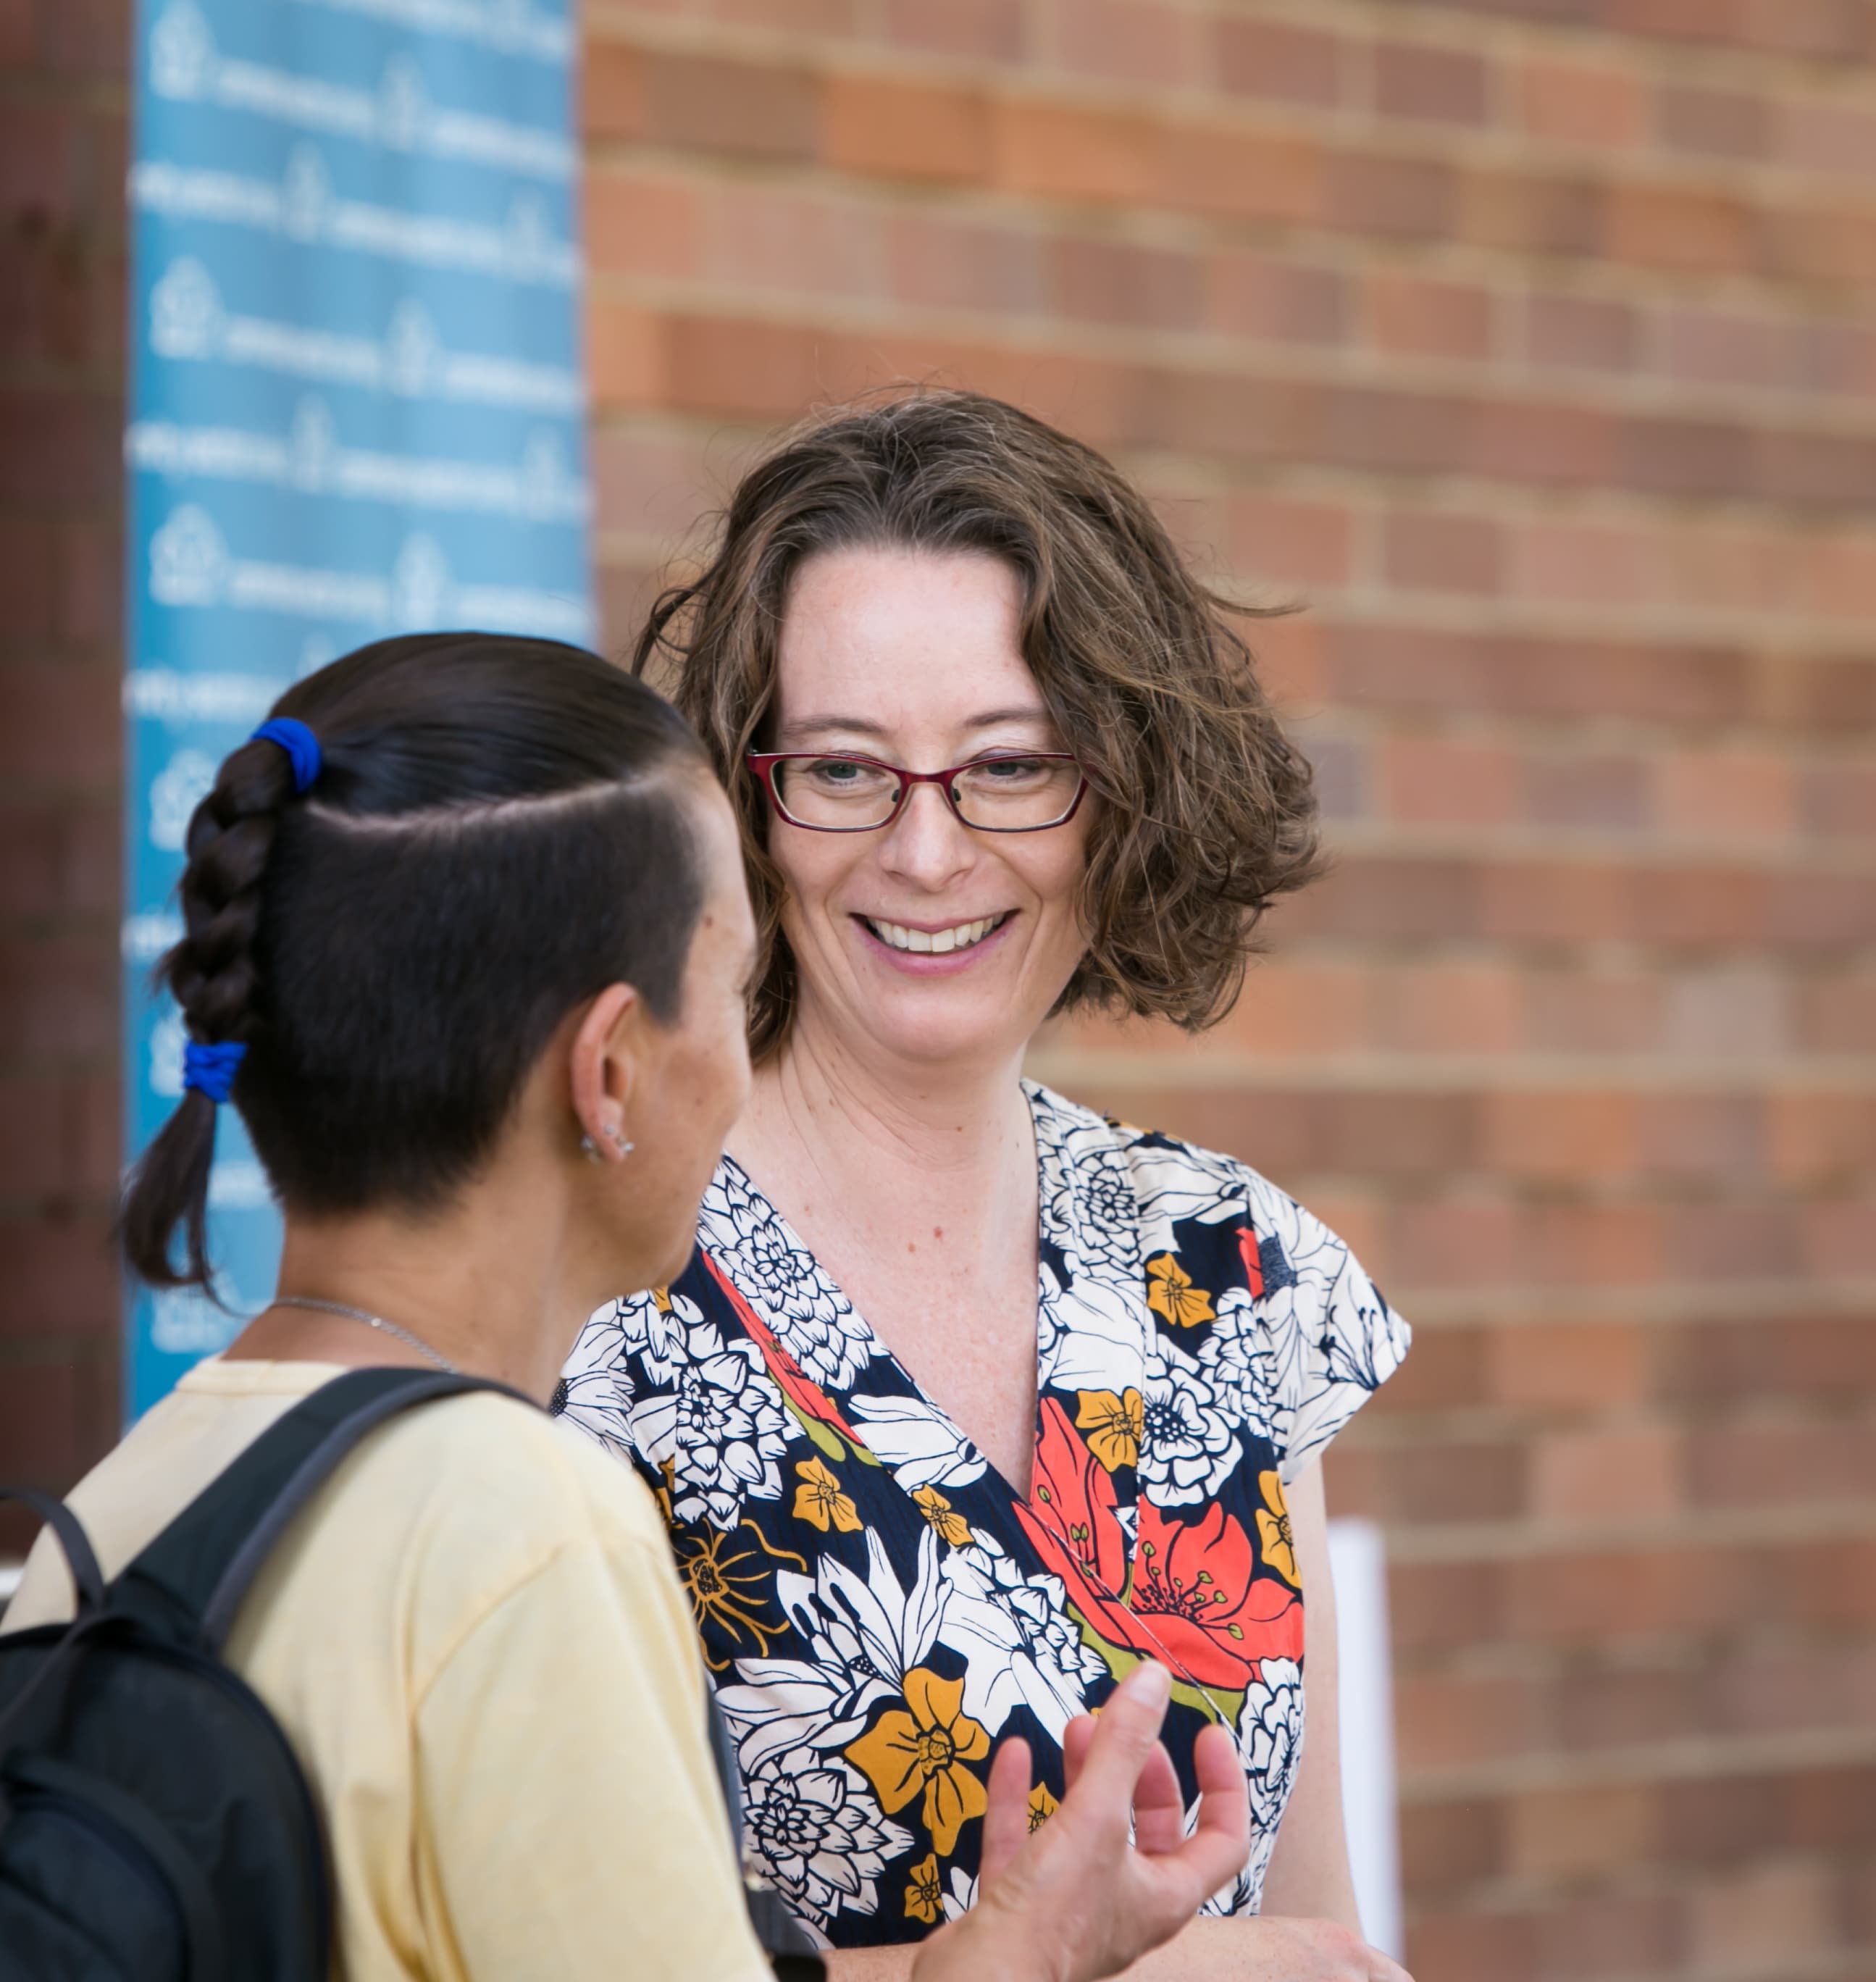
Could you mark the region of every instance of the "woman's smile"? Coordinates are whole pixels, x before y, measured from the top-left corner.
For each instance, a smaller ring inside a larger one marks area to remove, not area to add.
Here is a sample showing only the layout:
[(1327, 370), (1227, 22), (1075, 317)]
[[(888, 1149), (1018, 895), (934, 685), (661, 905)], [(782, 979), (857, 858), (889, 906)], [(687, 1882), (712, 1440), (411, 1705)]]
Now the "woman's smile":
[(968, 967), (998, 946), (995, 941), (1012, 922), (1016, 911), (1004, 910), (981, 918), (940, 923), (904, 923), (856, 913), (852, 918), (862, 930), (868, 950), (884, 952), (893, 966), (906, 969), (915, 975), (948, 974)]

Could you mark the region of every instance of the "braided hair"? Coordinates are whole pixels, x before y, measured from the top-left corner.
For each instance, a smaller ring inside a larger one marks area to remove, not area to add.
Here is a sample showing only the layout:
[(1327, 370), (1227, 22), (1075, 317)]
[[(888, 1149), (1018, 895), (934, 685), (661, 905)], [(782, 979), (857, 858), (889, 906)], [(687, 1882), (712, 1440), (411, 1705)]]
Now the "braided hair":
[[(195, 1046), (243, 1047), (231, 1090), (275, 1195), (288, 1209), (328, 1215), (373, 1206), (434, 1207), (472, 1174), (491, 1147), (530, 1069), (565, 1013), (615, 980), (634, 983), (658, 1019), (674, 1016), (705, 885), (689, 819), (688, 779), (708, 776), (700, 744), (680, 716), (646, 686), (581, 649), (518, 636), (466, 632), (411, 636), (364, 647), (293, 686), (273, 710), (310, 728), (321, 746), (318, 776), (302, 793), (286, 749), (262, 737), (233, 750), (190, 822), (179, 896), (185, 933), (157, 966)], [(212, 1286), (205, 1223), (217, 1105), (192, 1086), (132, 1172), (120, 1213), (120, 1239), (129, 1267), (151, 1285)]]

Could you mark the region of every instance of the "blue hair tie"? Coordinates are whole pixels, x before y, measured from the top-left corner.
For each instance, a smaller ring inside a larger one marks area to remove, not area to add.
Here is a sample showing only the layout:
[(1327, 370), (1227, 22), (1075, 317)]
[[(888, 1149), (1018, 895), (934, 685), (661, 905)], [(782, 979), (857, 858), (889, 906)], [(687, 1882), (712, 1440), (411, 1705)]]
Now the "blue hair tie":
[(192, 1040), (185, 1043), (183, 1087), (200, 1092), (218, 1106), (228, 1099), (236, 1071), (248, 1049), (245, 1043), (232, 1042), (203, 1044)]
[(308, 791), (319, 776), (322, 762), (321, 747), (315, 733), (305, 723), (288, 716), (269, 719), (258, 727), (249, 740), (266, 740), (275, 743), (285, 752), (291, 762), (296, 791), (302, 795)]

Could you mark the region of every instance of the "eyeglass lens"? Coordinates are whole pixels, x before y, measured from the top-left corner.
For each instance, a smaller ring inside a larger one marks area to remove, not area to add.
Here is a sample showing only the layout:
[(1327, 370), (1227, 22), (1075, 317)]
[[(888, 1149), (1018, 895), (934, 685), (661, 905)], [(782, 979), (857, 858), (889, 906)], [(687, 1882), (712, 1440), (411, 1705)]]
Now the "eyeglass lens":
[[(1081, 772), (1075, 762), (1015, 756), (984, 760), (963, 768), (951, 782), (958, 814), (966, 824), (989, 830), (1031, 829), (1058, 823), (1071, 809), (1081, 784)], [(838, 829), (861, 829), (887, 822), (897, 802), (899, 782), (888, 770), (862, 761), (835, 756), (785, 758), (772, 767), (775, 792), (785, 812), (800, 825)]]

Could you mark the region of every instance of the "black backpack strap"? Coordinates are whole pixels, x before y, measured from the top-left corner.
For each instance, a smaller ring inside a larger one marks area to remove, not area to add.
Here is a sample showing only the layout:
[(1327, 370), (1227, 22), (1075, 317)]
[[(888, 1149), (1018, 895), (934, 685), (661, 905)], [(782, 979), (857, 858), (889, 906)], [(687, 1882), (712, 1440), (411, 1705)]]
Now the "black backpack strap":
[(218, 1652), (250, 1584), (283, 1533), (342, 1460), (366, 1435), (395, 1415), (421, 1403), (478, 1391), (493, 1391), (539, 1408), (519, 1392), (488, 1380), (422, 1370), (380, 1366), (355, 1370), (328, 1383), (292, 1407), (247, 1448), (137, 1556), (111, 1585), (110, 1607)]
[(52, 1529), (62, 1550), (69, 1569), (76, 1596), (77, 1615), (81, 1617), (101, 1607), (105, 1593), (103, 1576), (92, 1547), (82, 1526), (70, 1509), (54, 1497), (24, 1485), (0, 1486), (0, 1503), (15, 1500), (23, 1503)]

